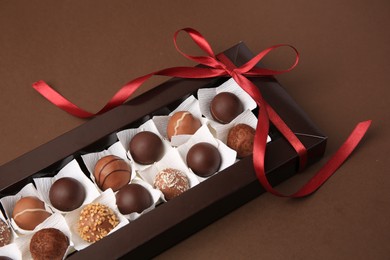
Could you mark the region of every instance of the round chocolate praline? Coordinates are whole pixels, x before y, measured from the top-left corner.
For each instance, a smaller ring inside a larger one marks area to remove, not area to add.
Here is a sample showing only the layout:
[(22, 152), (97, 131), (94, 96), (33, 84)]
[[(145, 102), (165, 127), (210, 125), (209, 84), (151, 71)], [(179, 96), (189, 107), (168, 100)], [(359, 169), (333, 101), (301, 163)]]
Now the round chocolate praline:
[(153, 199), (151, 195), (148, 190), (141, 185), (132, 183), (127, 185), (120, 189), (116, 195), (116, 201), (119, 211), (123, 214), (127, 215), (135, 212), (142, 213), (146, 209), (153, 205)]
[(11, 231), (9, 227), (6, 222), (1, 219), (0, 220), (0, 247), (7, 245), (11, 243), (12, 235)]
[(50, 189), (49, 194), (49, 198), (52, 205), (57, 209), (61, 211), (71, 211), (76, 209), (81, 206), (84, 201), (86, 196), (86, 192), (84, 186), (80, 182), (73, 178), (65, 177), (59, 179), (54, 182)]
[(163, 193), (166, 200), (168, 201), (178, 196), (190, 188), (189, 180), (185, 173), (177, 169), (171, 168), (166, 168), (159, 172), (156, 176), (154, 182), (154, 187), (158, 189)]
[(210, 111), (212, 116), (216, 121), (220, 123), (225, 124), (229, 123), (240, 114), (242, 113), (244, 109), (242, 104), (238, 97), (234, 94), (229, 92), (221, 92), (215, 96), (211, 102), (210, 107)]
[(117, 156), (111, 155), (107, 155), (109, 156), (102, 157), (96, 164), (94, 169), (94, 173), (95, 181), (97, 185), (100, 189), (104, 191), (110, 188), (114, 191), (118, 190), (129, 183), (131, 178), (131, 168), (129, 164), (121, 158)]
[(34, 260), (43, 260), (47, 259), (56, 260), (62, 260), (66, 252), (69, 245), (69, 239), (64, 233), (57, 229), (53, 228), (45, 228), (47, 229), (42, 229), (36, 232), (32, 237), (30, 243), (30, 251), (32, 256)]
[(0, 260), (13, 260), (13, 259), (7, 256), (0, 256)]
[(16, 224), (21, 228), (27, 230), (32, 230), (38, 225), (48, 218), (52, 214), (46, 211), (44, 202), (33, 196), (27, 196), (29, 197), (24, 197), (17, 201), (14, 207), (13, 211), (12, 216)]
[(136, 134), (132, 139), (129, 144), (129, 150), (131, 155), (135, 162), (144, 165), (151, 164), (158, 161), (162, 158), (164, 152), (164, 148), (163, 143), (159, 136), (158, 136), (152, 132), (148, 131), (144, 131)]
[(243, 158), (252, 154), (253, 153), (253, 149), (255, 133), (255, 129), (254, 129), (248, 125), (244, 124), (238, 124), (229, 130), (229, 131), (227, 139), (227, 145), (231, 148), (237, 152), (237, 157), (239, 158)]
[(187, 164), (189, 168), (191, 168), (193, 172), (197, 175), (201, 177), (208, 177), (212, 175), (218, 171), (220, 167), (222, 159), (220, 154), (217, 148), (209, 143), (204, 142), (193, 145), (190, 149), (187, 154), (186, 159)]
[(195, 133), (201, 126), (201, 121), (197, 118), (193, 116), (190, 112), (186, 111), (178, 111), (171, 116), (168, 122), (167, 129), (167, 136), (170, 141), (172, 137), (172, 136), (181, 135), (191, 135)]

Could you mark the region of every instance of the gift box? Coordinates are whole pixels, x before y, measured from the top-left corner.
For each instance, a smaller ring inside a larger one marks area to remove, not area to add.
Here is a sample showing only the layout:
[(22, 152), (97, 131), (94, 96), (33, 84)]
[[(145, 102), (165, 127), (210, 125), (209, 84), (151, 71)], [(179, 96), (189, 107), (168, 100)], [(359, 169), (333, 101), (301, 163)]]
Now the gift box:
[[(253, 158), (249, 156), (193, 187), (174, 199), (159, 205), (103, 239), (87, 247), (68, 256), (69, 259), (112, 259), (136, 257), (150, 258), (182, 240), (243, 204), (265, 192), (257, 179), (253, 166)], [(100, 152), (118, 142), (117, 133), (125, 129), (136, 128), (155, 116), (166, 116), (191, 95), (196, 95), (198, 89), (216, 87), (227, 81), (228, 77), (204, 79), (185, 79), (173, 78), (140, 96), (89, 121), (69, 132), (0, 167), (0, 193), (1, 197), (15, 194), (36, 178), (55, 176), (63, 167), (74, 159), (83, 167), (82, 155)], [(308, 164), (313, 163), (321, 158), (325, 150), (327, 138), (315, 125), (273, 77), (249, 78), (259, 89), (267, 102), (276, 111), (308, 150)], [(269, 133), (272, 141), (267, 144), (267, 151), (265, 159), (266, 174), (270, 183), (274, 186), (294, 175), (298, 170), (298, 155), (285, 138), (271, 125)], [(240, 43), (223, 52), (236, 66), (240, 66), (254, 56), (244, 43)], [(85, 174), (89, 173), (87, 169), (83, 169)]]

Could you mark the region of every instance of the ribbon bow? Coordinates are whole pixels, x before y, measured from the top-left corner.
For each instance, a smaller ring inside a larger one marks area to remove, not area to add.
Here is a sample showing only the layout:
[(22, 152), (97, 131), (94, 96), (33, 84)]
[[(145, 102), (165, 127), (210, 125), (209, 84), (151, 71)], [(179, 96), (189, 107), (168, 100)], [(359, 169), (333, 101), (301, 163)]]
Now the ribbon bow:
[[(242, 66), (237, 67), (223, 54), (215, 55), (210, 45), (202, 35), (197, 31), (191, 28), (185, 28), (175, 32), (174, 37), (174, 44), (178, 52), (188, 59), (192, 60), (207, 67), (174, 67), (160, 70), (137, 78), (129, 82), (118, 91), (101, 110), (96, 113), (91, 113), (80, 108), (66, 99), (54, 90), (43, 81), (39, 81), (33, 84), (33, 88), (56, 106), (77, 117), (86, 118), (92, 117), (105, 112), (123, 103), (146, 81), (154, 75), (184, 78), (208, 78), (226, 76), (231, 76), (256, 102), (259, 108), (258, 120), (254, 142), (253, 155), (253, 161), (256, 174), (259, 181), (266, 190), (277, 196), (290, 197), (303, 197), (311, 194), (319, 188), (341, 165), (348, 157), (356, 147), (361, 140), (371, 124), (371, 120), (360, 122), (355, 128), (346, 141), (334, 155), (311, 180), (298, 191), (291, 195), (285, 195), (280, 193), (271, 186), (266, 177), (265, 172), (264, 161), (266, 149), (266, 141), (269, 129), (269, 122), (270, 120), (298, 153), (300, 170), (304, 169), (307, 159), (307, 150), (291, 130), (263, 98), (259, 90), (246, 76), (254, 77), (265, 76), (271, 76), (289, 72), (298, 64), (299, 58), (299, 53), (293, 46), (282, 44), (272, 46), (262, 51)], [(268, 53), (280, 47), (290, 47), (295, 53), (295, 61), (292, 66), (285, 70), (273, 70), (255, 67)], [(177, 44), (177, 36), (182, 31), (186, 32), (191, 38), (208, 56), (195, 56), (189, 55), (180, 50)]]

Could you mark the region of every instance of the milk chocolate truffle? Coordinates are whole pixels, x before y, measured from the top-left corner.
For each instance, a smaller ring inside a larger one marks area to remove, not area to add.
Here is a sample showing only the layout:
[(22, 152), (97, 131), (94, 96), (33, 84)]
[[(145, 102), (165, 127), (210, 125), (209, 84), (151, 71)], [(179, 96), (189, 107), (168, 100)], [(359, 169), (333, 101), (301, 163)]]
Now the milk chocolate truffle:
[(153, 199), (151, 195), (148, 190), (141, 185), (137, 184), (129, 184), (120, 189), (116, 195), (116, 202), (120, 213), (125, 214), (130, 214), (134, 212), (140, 213), (151, 206), (153, 203)]
[(12, 235), (11, 231), (9, 227), (6, 222), (4, 222), (1, 218), (0, 220), (0, 247), (7, 245), (11, 243)]
[(197, 175), (201, 177), (207, 177), (212, 175), (217, 172), (221, 164), (222, 159), (220, 154), (217, 148), (209, 143), (204, 142), (193, 145), (190, 149), (187, 154), (186, 159), (187, 164), (189, 168), (191, 168), (193, 172)]
[(73, 178), (65, 177), (55, 181), (52, 185), (49, 192), (49, 198), (52, 205), (57, 209), (63, 211), (71, 211), (81, 206), (84, 201), (86, 196), (86, 192), (84, 186), (80, 182)]
[(244, 109), (242, 104), (238, 97), (232, 93), (228, 92), (221, 92), (215, 96), (211, 102), (210, 107), (210, 111), (212, 116), (216, 121), (220, 123), (225, 124), (229, 123), (240, 114), (242, 113)]
[(98, 203), (91, 203), (82, 209), (78, 223), (78, 232), (81, 238), (86, 241), (92, 243), (96, 242), (104, 237), (113, 229), (119, 224), (119, 220), (113, 210), (106, 206), (102, 204)]
[(139, 163), (144, 165), (151, 164), (161, 159), (164, 153), (164, 148), (163, 143), (159, 136), (158, 136), (152, 132), (146, 131), (142, 131), (144, 132), (137, 133), (132, 139), (129, 144), (129, 150), (131, 155), (135, 162)]
[(154, 183), (155, 188), (159, 189), (163, 193), (166, 200), (170, 200), (178, 196), (184, 192), (189, 189), (190, 185), (189, 186), (189, 181), (186, 175), (181, 171), (176, 169), (170, 168), (166, 168), (158, 173), (155, 178)]
[(33, 196), (24, 197), (17, 201), (14, 207), (12, 216), (16, 224), (21, 228), (25, 230), (33, 230), (37, 225), (41, 223), (49, 217), (52, 213), (47, 212), (45, 208), (44, 202)]
[(230, 129), (230, 130), (228, 134), (227, 141), (227, 145), (231, 148), (237, 152), (237, 156), (238, 158), (242, 158), (251, 155), (253, 152), (253, 146), (255, 133), (255, 129), (254, 129), (248, 125), (244, 124), (239, 124)]
[(48, 260), (46, 259), (55, 260), (62, 260), (66, 252), (69, 245), (69, 239), (64, 233), (57, 229), (53, 228), (47, 228), (37, 231), (32, 237), (30, 243), (30, 251), (32, 256), (34, 260)]
[(104, 191), (109, 188), (112, 188), (115, 192), (121, 188), (130, 182), (131, 174), (131, 168), (122, 158), (113, 155), (109, 155), (102, 158), (98, 161), (95, 167), (94, 172), (95, 181), (99, 188)]
[(168, 122), (167, 129), (167, 136), (170, 141), (173, 135), (191, 135), (193, 134), (201, 127), (201, 123), (199, 119), (195, 118), (190, 112), (186, 111), (179, 111), (172, 115)]

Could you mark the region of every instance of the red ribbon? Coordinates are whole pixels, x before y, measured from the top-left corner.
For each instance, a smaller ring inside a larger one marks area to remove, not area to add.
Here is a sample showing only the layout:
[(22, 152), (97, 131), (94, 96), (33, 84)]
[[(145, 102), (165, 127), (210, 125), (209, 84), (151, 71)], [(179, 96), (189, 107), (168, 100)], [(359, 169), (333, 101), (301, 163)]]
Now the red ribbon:
[[(269, 121), (271, 121), (296, 151), (299, 157), (300, 169), (304, 169), (307, 159), (307, 150), (291, 130), (271, 107), (263, 98), (259, 90), (246, 76), (271, 76), (289, 72), (298, 64), (299, 58), (299, 53), (293, 46), (282, 44), (273, 46), (262, 51), (244, 65), (237, 67), (223, 54), (215, 55), (211, 47), (204, 37), (197, 31), (191, 28), (185, 28), (174, 33), (174, 44), (178, 52), (185, 57), (198, 63), (207, 66), (206, 68), (194, 67), (174, 67), (161, 70), (139, 77), (129, 82), (118, 91), (101, 110), (94, 114), (84, 110), (69, 101), (54, 90), (43, 81), (39, 81), (33, 84), (33, 88), (56, 106), (77, 117), (86, 118), (92, 117), (105, 112), (124, 103), (144, 82), (154, 75), (158, 75), (183, 78), (208, 78), (224, 76), (231, 76), (256, 102), (259, 108), (258, 120), (254, 142), (253, 159), (254, 166), (258, 180), (266, 190), (278, 196), (289, 197), (303, 197), (311, 194), (319, 188), (337, 170), (353, 151), (361, 140), (371, 124), (371, 120), (359, 123), (345, 142), (333, 156), (312, 179), (297, 192), (291, 195), (284, 195), (275, 190), (268, 181), (265, 174), (265, 170), (264, 161), (266, 149), (266, 142), (269, 129)], [(269, 52), (281, 47), (290, 47), (295, 53), (295, 61), (291, 67), (285, 70), (273, 70), (255, 67), (257, 63), (265, 57)], [(208, 56), (191, 56), (181, 51), (177, 44), (177, 36), (180, 31), (186, 31), (192, 39)]]

